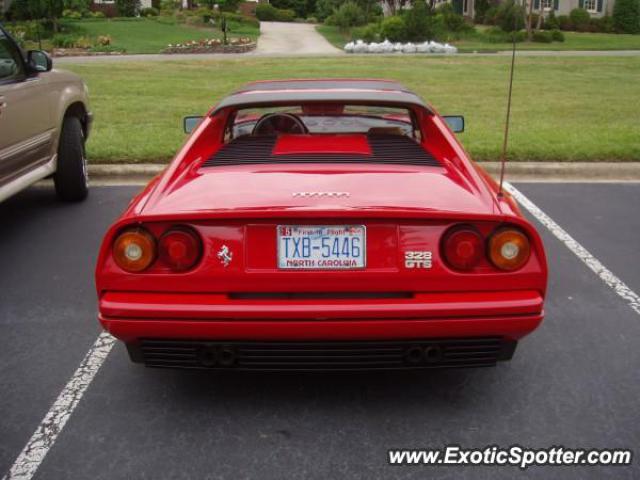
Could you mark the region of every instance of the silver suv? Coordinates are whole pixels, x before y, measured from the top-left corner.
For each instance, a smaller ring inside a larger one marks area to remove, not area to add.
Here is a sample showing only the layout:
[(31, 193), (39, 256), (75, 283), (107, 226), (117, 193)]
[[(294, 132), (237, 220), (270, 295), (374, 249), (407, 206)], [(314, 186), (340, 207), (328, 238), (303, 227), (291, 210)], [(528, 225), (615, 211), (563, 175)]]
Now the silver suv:
[(52, 176), (58, 196), (63, 200), (78, 201), (86, 198), (88, 191), (88, 182), (85, 147), (91, 124), (92, 116), (89, 110), (87, 87), (78, 76), (69, 72), (52, 70), (52, 60), (45, 52), (34, 50), (24, 53), (0, 24), (0, 201), (1, 201), (41, 179)]

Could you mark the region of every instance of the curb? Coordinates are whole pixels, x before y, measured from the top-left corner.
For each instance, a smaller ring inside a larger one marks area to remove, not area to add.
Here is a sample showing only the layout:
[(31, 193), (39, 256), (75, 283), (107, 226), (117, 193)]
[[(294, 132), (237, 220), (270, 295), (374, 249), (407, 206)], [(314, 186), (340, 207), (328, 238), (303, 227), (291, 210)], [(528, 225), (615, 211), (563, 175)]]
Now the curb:
[[(505, 176), (508, 181), (573, 182), (592, 182), (596, 181), (611, 182), (640, 181), (640, 162), (511, 162), (507, 163)], [(89, 164), (89, 173), (93, 181), (118, 184), (134, 184), (145, 183), (164, 170), (167, 164)], [(499, 177), (500, 167), (500, 162), (478, 162), (489, 174), (495, 178)]]

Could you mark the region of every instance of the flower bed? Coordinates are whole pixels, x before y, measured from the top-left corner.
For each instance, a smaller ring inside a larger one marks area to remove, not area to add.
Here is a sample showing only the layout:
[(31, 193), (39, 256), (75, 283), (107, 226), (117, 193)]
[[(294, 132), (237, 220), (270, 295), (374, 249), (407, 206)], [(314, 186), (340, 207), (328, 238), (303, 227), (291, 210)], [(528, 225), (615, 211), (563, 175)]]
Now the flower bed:
[(163, 51), (163, 53), (171, 54), (194, 53), (244, 53), (252, 50), (256, 48), (256, 43), (250, 38), (246, 37), (230, 38), (228, 44), (224, 45), (222, 40), (216, 38), (168, 45)]

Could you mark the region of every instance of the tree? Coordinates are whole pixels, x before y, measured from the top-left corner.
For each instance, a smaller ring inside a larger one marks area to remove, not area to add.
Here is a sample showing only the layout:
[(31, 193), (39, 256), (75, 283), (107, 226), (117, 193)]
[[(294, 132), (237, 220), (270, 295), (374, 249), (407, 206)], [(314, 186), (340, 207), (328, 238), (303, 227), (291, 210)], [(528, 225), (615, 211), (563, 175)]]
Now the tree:
[(59, 24), (58, 20), (62, 16), (62, 12), (64, 8), (64, 0), (16, 0), (11, 7), (12, 16), (16, 19), (21, 20), (46, 20), (41, 23), (49, 22), (49, 26), (56, 34), (59, 30)]
[(524, 17), (525, 11), (523, 7), (517, 4), (512, 0), (508, 0), (500, 5), (496, 14), (496, 23), (504, 32), (512, 32), (521, 30), (524, 26)]
[(640, 0), (616, 0), (613, 10), (613, 22), (615, 30), (621, 33), (628, 33), (633, 34), (640, 33)]
[[(532, 41), (533, 33), (532, 25), (533, 7), (534, 0), (528, 0), (528, 11), (526, 26), (527, 36), (527, 41), (531, 42)], [(524, 1), (525, 9), (526, 7), (526, 2), (527, 0), (523, 0)]]
[(116, 7), (119, 15), (123, 17), (132, 17), (136, 15), (140, 8), (140, 0), (116, 0)]
[(381, 0), (381, 2), (386, 8), (390, 15), (396, 15), (396, 13), (400, 11), (410, 4), (410, 0)]
[(426, 40), (430, 40), (434, 37), (432, 17), (432, 12), (427, 6), (424, 0), (416, 0), (412, 8), (404, 11), (403, 15), (406, 37), (410, 42), (422, 42)]

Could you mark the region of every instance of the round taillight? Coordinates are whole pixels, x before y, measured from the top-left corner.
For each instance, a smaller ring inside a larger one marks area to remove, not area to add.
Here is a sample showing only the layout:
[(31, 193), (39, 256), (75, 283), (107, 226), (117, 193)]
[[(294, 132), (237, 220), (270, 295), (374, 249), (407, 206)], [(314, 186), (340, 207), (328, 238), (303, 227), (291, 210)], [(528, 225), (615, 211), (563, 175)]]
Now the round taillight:
[(455, 227), (445, 235), (443, 243), (443, 256), (449, 266), (458, 270), (470, 270), (477, 266), (483, 257), (484, 249), (484, 242), (482, 236), (474, 229), (470, 227)]
[(197, 234), (189, 229), (183, 228), (174, 228), (163, 234), (159, 242), (159, 259), (174, 271), (184, 271), (188, 270), (194, 266), (200, 258), (202, 249), (200, 239)]
[(142, 228), (138, 227), (123, 231), (116, 239), (113, 246), (113, 257), (117, 265), (124, 270), (130, 272), (139, 272), (144, 270), (152, 264), (156, 256), (156, 243), (155, 239), (149, 232)]
[(492, 263), (499, 269), (510, 271), (516, 270), (522, 267), (526, 262), (530, 255), (530, 244), (526, 235), (520, 231), (512, 228), (504, 228), (498, 230), (492, 234), (489, 240), (489, 256)]

